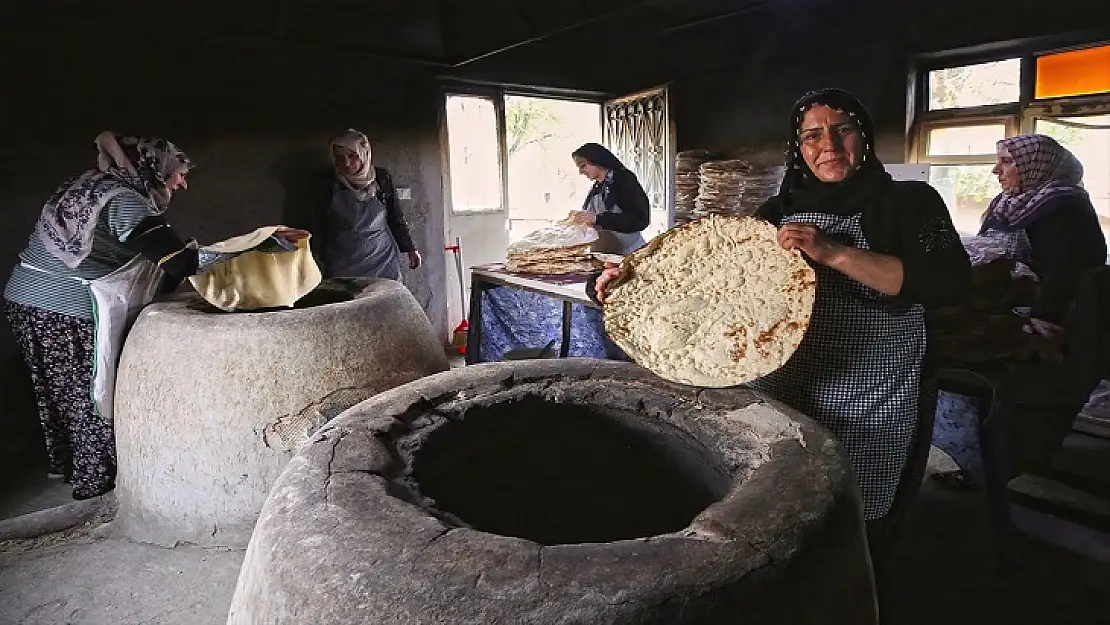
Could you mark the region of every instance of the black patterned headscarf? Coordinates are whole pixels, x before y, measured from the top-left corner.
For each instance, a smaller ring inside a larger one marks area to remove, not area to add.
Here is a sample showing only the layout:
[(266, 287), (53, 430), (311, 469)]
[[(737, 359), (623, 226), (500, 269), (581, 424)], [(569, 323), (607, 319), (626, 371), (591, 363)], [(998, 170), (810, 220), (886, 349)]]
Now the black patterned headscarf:
[[(787, 154), (786, 171), (777, 198), (785, 204), (791, 205), (795, 211), (836, 212), (858, 204), (858, 200), (870, 195), (891, 180), (875, 151), (875, 132), (872, 118), (859, 100), (847, 91), (831, 88), (807, 93), (794, 104), (791, 113)], [(857, 171), (843, 181), (836, 183), (823, 182), (814, 174), (805, 161), (801, 151), (801, 128), (805, 115), (810, 109), (823, 105), (845, 113), (858, 124), (864, 143), (862, 160)]]
[(172, 194), (165, 184), (176, 173), (190, 170), (194, 165), (184, 152), (165, 139), (123, 136), (107, 131), (97, 136), (95, 141), (98, 151), (97, 169), (89, 170), (64, 182), (45, 204), (35, 230), (47, 250), (72, 269), (87, 257), (92, 248), (93, 234), (102, 208), (115, 196), (130, 190), (150, 201), (155, 213), (166, 210)]
[(992, 200), (982, 226), (982, 232), (992, 228), (1004, 231), (1014, 231), (1023, 229), (1043, 216), (1054, 205), (1047, 200), (1064, 196), (1088, 196), (1082, 186), (1083, 166), (1072, 153), (1049, 136), (1038, 134), (1027, 134), (1006, 138), (997, 142), (997, 146), (1008, 151), (1012, 157), (1020, 179), (1020, 187), (1013, 191), (1004, 191)]
[(610, 150), (597, 143), (590, 142), (583, 145), (572, 153), (572, 157), (579, 157), (584, 159), (595, 165), (602, 167), (611, 171), (619, 171), (628, 169)]

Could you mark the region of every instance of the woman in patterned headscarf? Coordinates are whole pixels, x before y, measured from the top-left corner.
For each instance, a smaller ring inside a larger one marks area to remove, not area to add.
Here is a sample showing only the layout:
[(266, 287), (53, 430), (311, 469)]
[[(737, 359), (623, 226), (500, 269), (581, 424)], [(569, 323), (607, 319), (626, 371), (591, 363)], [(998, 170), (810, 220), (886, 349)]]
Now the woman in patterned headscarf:
[[(131, 264), (140, 256), (157, 265), (166, 277), (166, 286), (175, 286), (186, 277), (204, 271), (224, 258), (181, 239), (165, 220), (164, 213), (174, 192), (187, 188), (186, 177), (193, 164), (181, 150), (165, 139), (128, 137), (105, 131), (96, 138), (97, 167), (65, 181), (43, 207), (38, 223), (4, 290), (4, 309), (32, 377), (49, 460), (49, 473), (71, 482), (75, 499), (88, 499), (113, 489), (117, 463), (111, 415), (100, 414), (92, 399), (97, 334), (91, 285)], [(294, 240), (305, 234), (287, 230), (279, 235)]]
[(1047, 135), (1029, 134), (1002, 139), (997, 145), (997, 163), (993, 171), (1003, 190), (991, 203), (984, 218), (980, 235), (1015, 235), (1024, 245), (1018, 246), (1029, 255), (1014, 259), (1026, 262), (1041, 280), (1040, 292), (1031, 312), (1030, 330), (1048, 337), (1058, 333), (1062, 319), (1072, 300), (1081, 275), (1088, 269), (1106, 264), (1107, 248), (1098, 218), (1088, 194), (1082, 187), (1083, 167), (1071, 152)]
[[(1028, 133), (1004, 139), (997, 143), (997, 163), (993, 170), (1002, 188), (985, 213), (979, 236), (1005, 242), (1008, 257), (1029, 266), (1039, 278), (1039, 289), (1025, 325), (1025, 333), (1054, 346), (1060, 345), (1063, 339), (1062, 324), (1084, 273), (1107, 262), (1107, 246), (1098, 218), (1087, 192), (1082, 188), (1083, 167), (1073, 154), (1049, 136)], [(932, 474), (935, 480), (946, 487), (962, 490), (972, 489), (985, 480), (978, 438), (978, 405), (975, 400), (961, 395), (942, 393), (938, 401), (937, 430), (933, 442), (956, 461), (960, 469)]]

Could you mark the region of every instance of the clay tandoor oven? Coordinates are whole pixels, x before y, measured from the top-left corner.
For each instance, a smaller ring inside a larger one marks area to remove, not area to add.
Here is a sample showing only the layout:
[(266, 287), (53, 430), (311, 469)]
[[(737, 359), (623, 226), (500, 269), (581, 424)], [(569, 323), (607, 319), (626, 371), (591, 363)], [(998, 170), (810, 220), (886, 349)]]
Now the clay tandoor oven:
[(875, 602), (859, 501), (849, 463), (828, 433), (806, 418), (745, 389), (707, 390), (668, 384), (632, 364), (572, 359), (477, 365), (432, 376), (379, 395), (348, 410), (322, 429), (290, 462), (267, 499), (245, 557), (228, 623), (431, 624), (630, 624), (733, 623), (784, 624), (876, 623)]
[(449, 368), (443, 349), (418, 302), (402, 284), (389, 280), (338, 279), (326, 281), (299, 301), (295, 309), (233, 313), (221, 312), (193, 292), (151, 305), (142, 312), (128, 335), (120, 360), (115, 401), (115, 422), (119, 467), (116, 490), (119, 508), (113, 527), (132, 540), (168, 545), (184, 542), (208, 546), (245, 546), (272, 484), (299, 445), (340, 412), (377, 393)]

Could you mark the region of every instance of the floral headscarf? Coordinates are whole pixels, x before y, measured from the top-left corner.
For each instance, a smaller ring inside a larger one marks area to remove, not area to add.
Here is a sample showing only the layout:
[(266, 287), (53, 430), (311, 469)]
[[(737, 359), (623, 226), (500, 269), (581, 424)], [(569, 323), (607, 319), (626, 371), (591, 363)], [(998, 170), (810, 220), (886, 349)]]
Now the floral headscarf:
[(36, 231), (48, 251), (72, 268), (80, 264), (91, 252), (93, 235), (100, 213), (110, 199), (130, 189), (149, 200), (159, 214), (166, 209), (172, 194), (165, 184), (175, 173), (191, 169), (194, 165), (182, 151), (165, 139), (124, 136), (105, 131), (94, 139), (98, 150), (98, 167), (68, 180), (59, 187), (43, 207)]
[(336, 174), (339, 180), (352, 191), (360, 201), (364, 201), (376, 193), (377, 187), (375, 183), (376, 171), (371, 162), (372, 153), (369, 141), (365, 134), (353, 129), (349, 129), (330, 140), (329, 151), (337, 147), (342, 147), (355, 153), (361, 161), (362, 166), (355, 174), (349, 175), (336, 169)]
[(1037, 134), (1015, 136), (998, 141), (998, 147), (1006, 149), (1012, 157), (1019, 174), (1021, 187), (1014, 191), (1006, 191), (1000, 194), (991, 202), (982, 225), (981, 233), (991, 229), (1010, 231), (1023, 229), (1044, 215), (1053, 205), (1048, 200), (1059, 197), (1073, 195), (1087, 197), (1087, 192), (1082, 188), (1083, 166), (1072, 153), (1049, 136)]

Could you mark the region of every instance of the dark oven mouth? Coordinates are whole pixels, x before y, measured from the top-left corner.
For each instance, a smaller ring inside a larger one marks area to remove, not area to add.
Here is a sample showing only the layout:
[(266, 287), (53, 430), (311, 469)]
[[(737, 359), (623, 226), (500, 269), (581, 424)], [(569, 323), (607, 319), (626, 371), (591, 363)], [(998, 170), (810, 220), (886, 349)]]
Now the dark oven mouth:
[(207, 314), (216, 314), (223, 315), (234, 314), (274, 312), (305, 309), (351, 301), (355, 299), (357, 292), (338, 286), (322, 285), (308, 293), (296, 302), (292, 308), (284, 307), (276, 307), (247, 310), (224, 311), (211, 304), (198, 295), (188, 305), (189, 309)]
[(526, 539), (545, 545), (600, 543), (654, 536), (683, 530), (705, 508), (724, 497), (732, 482), (718, 455), (690, 434), (666, 422), (622, 408), (572, 403), (558, 403), (530, 394), (512, 401), (485, 406), (471, 406), (463, 413), (447, 418), (425, 436), (413, 453), (408, 481), (433, 507), (480, 531)]

